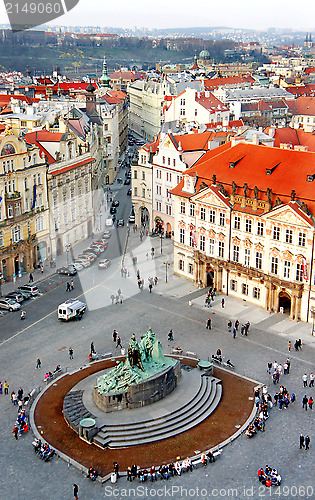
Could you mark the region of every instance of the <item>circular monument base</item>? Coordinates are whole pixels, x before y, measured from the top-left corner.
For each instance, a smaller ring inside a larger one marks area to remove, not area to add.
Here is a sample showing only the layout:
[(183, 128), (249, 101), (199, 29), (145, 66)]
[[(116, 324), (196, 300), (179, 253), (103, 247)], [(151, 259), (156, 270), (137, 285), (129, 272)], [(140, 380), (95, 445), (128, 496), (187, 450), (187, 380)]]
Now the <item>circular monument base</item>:
[(176, 388), (178, 380), (181, 375), (180, 363), (178, 360), (174, 366), (169, 366), (164, 370), (136, 384), (130, 385), (127, 391), (122, 392), (100, 393), (98, 387), (95, 387), (93, 391), (93, 399), (96, 406), (105, 412), (111, 412), (126, 409), (138, 408), (152, 404), (158, 401), (171, 393)]

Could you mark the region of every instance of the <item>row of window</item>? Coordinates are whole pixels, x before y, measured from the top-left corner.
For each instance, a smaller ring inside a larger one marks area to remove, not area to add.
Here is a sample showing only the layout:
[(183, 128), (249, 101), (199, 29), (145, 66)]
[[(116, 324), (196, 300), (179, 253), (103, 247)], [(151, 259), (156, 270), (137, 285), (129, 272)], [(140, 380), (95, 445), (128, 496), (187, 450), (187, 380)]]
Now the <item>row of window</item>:
[[(253, 299), (260, 300), (261, 292), (260, 288), (258, 287), (253, 287), (252, 292)], [(249, 289), (248, 284), (244, 283), (242, 283), (241, 286), (241, 293), (244, 295), (248, 296), (249, 294)], [(237, 280), (231, 279), (230, 284), (230, 289), (233, 291), (237, 292), (237, 288), (238, 286)]]
[[(146, 192), (145, 188), (142, 188), (142, 198), (145, 198), (146, 194)], [(134, 187), (134, 196), (138, 196), (138, 188), (136, 187)]]
[[(14, 159), (10, 159), (8, 160), (2, 161), (2, 165), (3, 173), (5, 174), (10, 172), (14, 172), (15, 168), (15, 163)], [(37, 162), (37, 157), (35, 153), (32, 158), (30, 155), (28, 158), (28, 159), (31, 164), (31, 160), (34, 166)], [(25, 168), (27, 165), (27, 159), (24, 155), (23, 160), (23, 167)]]
[[(166, 181), (168, 182), (172, 182), (172, 180), (174, 173), (172, 176), (172, 173), (167, 171), (166, 172)], [(157, 179), (161, 179), (162, 177), (162, 170), (158, 169), (156, 171), (156, 177)], [(176, 183), (179, 184), (182, 179), (182, 176), (180, 175), (176, 175)], [(174, 165), (175, 167), (175, 164)]]
[[(185, 272), (185, 261), (183, 259), (179, 259), (178, 264), (178, 269), (184, 272)], [(187, 269), (188, 274), (191, 274), (191, 276), (194, 272), (194, 266), (192, 262), (188, 262)]]
[[(12, 228), (11, 237), (12, 235), (12, 242), (14, 243), (18, 243), (22, 238), (22, 227), (19, 225), (17, 225)], [(44, 216), (41, 215), (36, 218), (35, 223), (35, 231), (37, 232), (41, 231), (45, 229), (45, 220)], [(3, 231), (0, 231), (0, 247), (4, 247), (4, 236)], [(28, 234), (30, 231), (30, 225), (28, 222)]]

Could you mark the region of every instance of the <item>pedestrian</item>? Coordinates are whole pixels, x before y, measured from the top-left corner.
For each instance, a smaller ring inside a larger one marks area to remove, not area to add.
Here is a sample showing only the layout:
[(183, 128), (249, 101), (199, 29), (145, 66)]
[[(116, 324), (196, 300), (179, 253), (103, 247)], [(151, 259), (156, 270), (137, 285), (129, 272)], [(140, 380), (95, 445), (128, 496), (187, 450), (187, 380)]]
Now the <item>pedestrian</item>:
[[(2, 395), (3, 391), (3, 386), (1, 380), (0, 382), (0, 395)], [(11, 394), (11, 402), (12, 400), (12, 392)]]
[(137, 280), (140, 280), (140, 271), (138, 268), (137, 273)]
[(235, 340), (236, 336), (236, 330), (234, 326), (233, 331), (233, 337)]
[(122, 292), (119, 296), (119, 303), (122, 304), (123, 304), (123, 297)]
[(73, 279), (71, 279), (70, 283), (70, 287), (72, 291), (74, 288), (74, 283)]
[(235, 328), (237, 332), (238, 330), (239, 324), (239, 320), (236, 320), (235, 323)]
[(287, 367), (287, 374), (291, 373), (290, 372), (290, 363), (291, 365), (290, 360), (288, 357), (286, 361)]
[(121, 348), (122, 347), (121, 343), (121, 340), (119, 336), (117, 336), (117, 339), (116, 348), (119, 347)]
[(211, 320), (212, 319), (208, 318), (206, 324), (206, 329), (212, 330), (211, 329)]
[(122, 292), (120, 288), (117, 290), (118, 297), (119, 296), (120, 296)]
[(306, 373), (302, 376), (303, 386), (303, 387), (307, 387), (307, 382), (308, 378)]
[(90, 351), (93, 355), (93, 352), (95, 355), (95, 349), (94, 344), (95, 343), (91, 342)]
[(119, 304), (119, 298), (120, 296), (117, 292), (115, 299), (115, 304)]
[(118, 334), (115, 328), (112, 335), (113, 336), (113, 340), (115, 343), (118, 335)]
[(66, 291), (71, 291), (70, 284), (70, 283), (68, 280), (66, 283)]
[(292, 345), (291, 341), (290, 340), (288, 343), (288, 350), (290, 353)]
[(151, 250), (151, 255), (153, 261), (155, 251), (154, 247), (152, 247)]
[(152, 284), (153, 283), (149, 282), (149, 288), (150, 294), (152, 291)]
[(221, 300), (221, 307), (224, 308), (225, 304), (225, 300), (223, 297)]
[(6, 380), (5, 380), (3, 385), (4, 389), (4, 395), (8, 395), (9, 384), (8, 384)]
[(39, 357), (38, 357), (36, 361), (36, 369), (40, 369), (41, 367), (41, 361)]
[(305, 394), (302, 400), (302, 408), (306, 408), (305, 409), (307, 412), (308, 399), (306, 395)]
[(248, 320), (244, 327), (244, 333), (246, 337), (248, 334), (249, 329), (250, 325), (250, 323)]
[(171, 329), (168, 334), (168, 339), (169, 341), (173, 341), (174, 340), (173, 336), (173, 332), (172, 329)]
[(14, 391), (12, 391), (11, 396), (11, 400), (14, 406), (15, 406), (19, 403), (17, 401), (17, 396)]
[(141, 279), (138, 279), (138, 288), (141, 289), (142, 287), (142, 283)]
[(293, 407), (296, 398), (294, 393), (292, 393), (291, 398), (291, 403)]
[(18, 391), (17, 398), (19, 401), (22, 401), (23, 397), (23, 392), (24, 392), (22, 388), (20, 387)]
[(300, 445), (300, 449), (304, 448), (305, 444), (303, 443), (305, 443), (305, 439), (303, 434), (300, 434), (300, 440), (299, 438)]
[(307, 434), (305, 437), (305, 450), (308, 450), (309, 448), (310, 442), (310, 438)]
[(270, 360), (267, 364), (267, 371), (270, 375), (271, 373), (272, 363)]
[(33, 275), (31, 272), (29, 275), (29, 283), (32, 283), (34, 279), (33, 276)]
[(72, 360), (73, 360), (73, 352), (74, 352), (72, 347), (70, 347), (69, 350), (69, 359)]
[(78, 500), (78, 492), (79, 488), (77, 484), (73, 484), (73, 491), (74, 499), (77, 500)]
[(295, 351), (298, 351), (298, 341), (296, 338), (294, 345)]
[(315, 379), (313, 372), (311, 372), (310, 375), (310, 380), (309, 387), (314, 387), (314, 377)]
[(18, 434), (19, 430), (17, 425), (15, 425), (12, 432), (12, 435), (14, 435), (15, 439), (18, 440)]
[(312, 409), (314, 401), (312, 396), (311, 395), (308, 401), (308, 403), (309, 409), (313, 410)]
[(154, 285), (157, 285), (158, 281), (158, 277), (156, 275), (154, 278)]
[(124, 277), (124, 269), (125, 268), (121, 267), (121, 277)]
[(227, 324), (228, 330), (228, 332), (231, 332), (232, 326), (232, 322), (230, 319)]
[(146, 254), (146, 258), (148, 261), (149, 256), (148, 251)]
[(115, 300), (115, 296), (113, 292), (110, 297), (111, 301), (111, 304), (114, 305)]
[(244, 336), (245, 326), (246, 325), (242, 324), (240, 329), (241, 335), (242, 336)]

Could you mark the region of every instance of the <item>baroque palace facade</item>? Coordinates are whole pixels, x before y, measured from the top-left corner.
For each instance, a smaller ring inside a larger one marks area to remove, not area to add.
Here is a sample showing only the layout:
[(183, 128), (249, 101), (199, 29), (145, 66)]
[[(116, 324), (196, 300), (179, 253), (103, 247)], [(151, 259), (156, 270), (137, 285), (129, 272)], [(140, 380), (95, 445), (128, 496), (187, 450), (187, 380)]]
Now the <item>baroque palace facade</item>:
[(214, 151), (206, 153), (193, 167), (184, 172), (183, 179), (171, 192), (175, 199), (174, 208), (174, 272), (194, 281), (196, 285), (216, 287), (219, 292), (240, 298), (261, 306), (271, 312), (287, 312), (292, 320), (311, 321), (315, 307), (314, 241), (315, 213), (315, 153), (301, 152), (242, 143), (233, 147), (221, 146)]
[(42, 258), (41, 253), (45, 253), (48, 245), (49, 233), (49, 219), (46, 180), (46, 162), (38, 147), (27, 143), (22, 136), (18, 137), (16, 132), (14, 133), (9, 125), (0, 136), (0, 272), (3, 280), (13, 280), (23, 273), (32, 271)]

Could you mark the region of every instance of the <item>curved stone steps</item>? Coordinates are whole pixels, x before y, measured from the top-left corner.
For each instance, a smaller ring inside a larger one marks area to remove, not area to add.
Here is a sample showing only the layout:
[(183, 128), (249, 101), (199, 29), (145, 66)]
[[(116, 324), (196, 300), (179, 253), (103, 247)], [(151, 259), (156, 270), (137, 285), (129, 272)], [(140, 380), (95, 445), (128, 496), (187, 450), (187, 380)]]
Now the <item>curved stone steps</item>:
[(64, 416), (66, 420), (70, 427), (77, 431), (78, 431), (79, 423), (83, 418), (96, 418), (85, 406), (83, 402), (83, 390), (78, 390), (67, 393), (64, 399), (63, 406), (63, 410)]
[[(116, 431), (120, 432), (124, 430), (132, 431), (138, 428), (143, 429), (143, 426), (151, 426), (163, 420), (170, 419), (174, 415), (179, 415), (183, 413), (187, 412), (199, 402), (204, 396), (208, 389), (209, 381), (203, 377), (199, 386), (198, 390), (191, 400), (186, 402), (184, 405), (170, 412), (151, 419), (143, 420), (136, 422), (127, 423), (119, 425), (115, 424), (107, 424), (102, 428), (106, 428), (106, 430), (112, 434)], [(212, 379), (211, 382), (212, 385)]]
[(218, 379), (212, 378), (201, 377), (200, 386), (193, 399), (189, 401), (184, 405), (173, 411), (162, 416), (149, 420), (133, 423), (119, 425), (113, 424), (103, 426), (99, 432), (94, 438), (94, 442), (99, 446), (104, 447), (116, 448), (142, 444), (165, 439), (186, 431), (199, 424), (212, 413), (220, 401), (222, 392), (222, 387)]
[(172, 427), (165, 432), (159, 431), (160, 432), (150, 434), (146, 436), (137, 438), (136, 440), (130, 439), (130, 437), (125, 440), (117, 440), (113, 442), (109, 440), (108, 445), (109, 448), (122, 448), (128, 446), (140, 445), (162, 440), (162, 439), (166, 439), (187, 431), (191, 429), (205, 420), (215, 409), (219, 402), (221, 398), (222, 392), (222, 387), (220, 384), (219, 386), (212, 404), (202, 413), (197, 417), (193, 418), (190, 420), (183, 422), (179, 422), (177, 426)]

